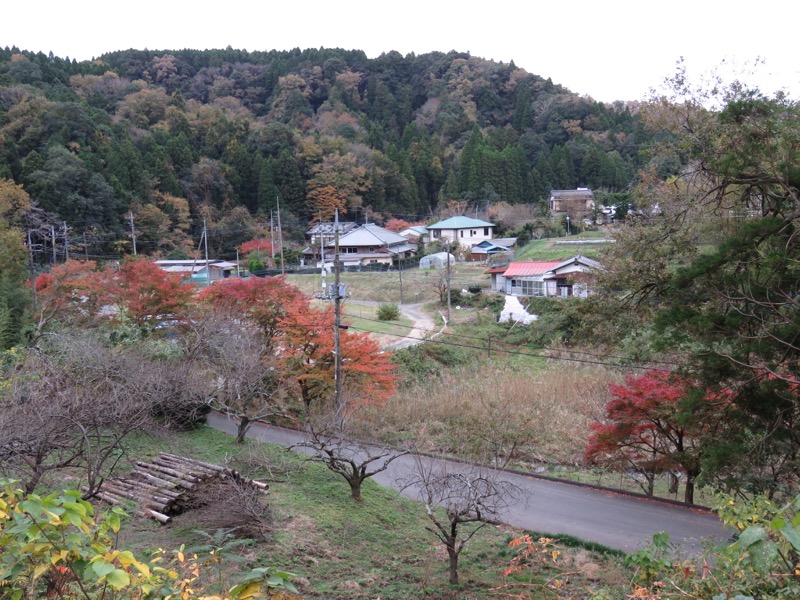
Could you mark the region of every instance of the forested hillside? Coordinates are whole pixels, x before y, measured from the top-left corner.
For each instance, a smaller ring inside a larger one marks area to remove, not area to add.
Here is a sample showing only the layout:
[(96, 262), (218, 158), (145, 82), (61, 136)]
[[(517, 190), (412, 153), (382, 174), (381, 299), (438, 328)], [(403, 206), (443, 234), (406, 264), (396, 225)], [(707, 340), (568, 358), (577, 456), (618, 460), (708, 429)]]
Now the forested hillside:
[(641, 164), (644, 133), (639, 126), (636, 105), (597, 103), (520, 68), (455, 52), (402, 56), (395, 51), (370, 60), (363, 52), (332, 49), (254, 52), (239, 50), (119, 51), (86, 63), (7, 47), (0, 51), (0, 176), (22, 185), (38, 209), (28, 215), (28, 227), (44, 255), (55, 237), (59, 249), (100, 258), (131, 252), (130, 227), (134, 221), (139, 252), (178, 256), (195, 250), (203, 218), (209, 226), (211, 251), (224, 257), (266, 221), (280, 200), (284, 229), (298, 241), (307, 223), (340, 207), (349, 220), (426, 219), (455, 199), (480, 212), (496, 202), (540, 204), (551, 188), (591, 187), (601, 195), (625, 192)]

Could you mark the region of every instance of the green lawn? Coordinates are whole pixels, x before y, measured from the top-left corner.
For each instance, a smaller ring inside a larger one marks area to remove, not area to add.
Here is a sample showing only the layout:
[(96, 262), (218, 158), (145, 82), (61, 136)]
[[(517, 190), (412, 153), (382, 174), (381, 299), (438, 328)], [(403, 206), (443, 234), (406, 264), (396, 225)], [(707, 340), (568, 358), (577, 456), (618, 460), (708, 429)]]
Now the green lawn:
[[(225, 585), (232, 585), (239, 571), (245, 571), (254, 566), (275, 566), (297, 574), (299, 591), (304, 598), (375, 598), (394, 599), (439, 598), (499, 598), (523, 588), (494, 589), (500, 586), (517, 584), (501, 574), (513, 555), (507, 543), (520, 533), (503, 526), (486, 526), (466, 547), (460, 561), (461, 584), (453, 586), (448, 583), (446, 553), (428, 530), (424, 506), (367, 480), (360, 505), (352, 501), (345, 481), (318, 464), (308, 462), (280, 447), (252, 441), (237, 446), (231, 437), (203, 427), (195, 431), (171, 434), (168, 438), (139, 437), (134, 444), (137, 459), (143, 459), (165, 450), (219, 464), (226, 463), (246, 474), (270, 483), (269, 502), (273, 517), (273, 531), (268, 541), (250, 543), (231, 551), (224, 570)], [(541, 582), (570, 570), (569, 583), (557, 594), (530, 597), (583, 598), (587, 589), (604, 590), (619, 583), (621, 570), (617, 553), (579, 547), (562, 547), (564, 567), (536, 567), (536, 577)], [(188, 549), (204, 540), (188, 513), (163, 526), (136, 518), (123, 529), (119, 544), (138, 553), (157, 546), (169, 549), (185, 543)], [(205, 570), (203, 582), (213, 581), (217, 568)], [(598, 571), (611, 574), (595, 580)]]

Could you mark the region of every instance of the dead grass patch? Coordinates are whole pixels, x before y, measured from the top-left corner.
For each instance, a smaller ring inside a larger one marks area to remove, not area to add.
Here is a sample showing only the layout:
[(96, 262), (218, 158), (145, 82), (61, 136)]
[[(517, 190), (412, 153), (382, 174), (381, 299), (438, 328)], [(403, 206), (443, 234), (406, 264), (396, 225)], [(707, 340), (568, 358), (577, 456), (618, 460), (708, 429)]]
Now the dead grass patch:
[(537, 371), (485, 362), (444, 374), (440, 377), (406, 388), (380, 407), (366, 407), (351, 421), (363, 435), (394, 444), (414, 444), (422, 450), (449, 453), (476, 460), (516, 464), (528, 462), (570, 464), (579, 460), (590, 431), (589, 423), (601, 418), (606, 404), (610, 399), (607, 383), (620, 380), (619, 374), (613, 370), (595, 367), (554, 366)]

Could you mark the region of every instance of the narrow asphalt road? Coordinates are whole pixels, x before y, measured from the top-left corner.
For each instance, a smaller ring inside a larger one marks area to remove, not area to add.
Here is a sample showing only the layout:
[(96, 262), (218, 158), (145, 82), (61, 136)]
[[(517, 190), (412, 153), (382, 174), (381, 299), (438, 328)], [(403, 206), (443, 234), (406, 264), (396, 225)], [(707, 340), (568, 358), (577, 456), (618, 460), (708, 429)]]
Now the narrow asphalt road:
[[(567, 534), (625, 551), (634, 551), (647, 545), (656, 531), (666, 531), (680, 549), (690, 552), (700, 550), (702, 540), (710, 539), (717, 543), (724, 543), (733, 532), (725, 529), (715, 516), (704, 511), (690, 509), (653, 500), (643, 499), (505, 471), (501, 471), (497, 476), (518, 486), (523, 492), (520, 500), (509, 507), (501, 519), (508, 525), (537, 532), (553, 534)], [(288, 446), (304, 441), (307, 437), (302, 432), (261, 424), (253, 424), (248, 432), (248, 437), (265, 442)], [(396, 459), (387, 470), (374, 476), (375, 482), (413, 497), (413, 491), (402, 491), (401, 480), (415, 470), (415, 457), (407, 455)], [(224, 416), (213, 413), (208, 418), (208, 424), (215, 429), (231, 434), (235, 433), (237, 424)], [(447, 460), (448, 468), (468, 468)], [(439, 459), (418, 457), (422, 461), (443, 462)]]

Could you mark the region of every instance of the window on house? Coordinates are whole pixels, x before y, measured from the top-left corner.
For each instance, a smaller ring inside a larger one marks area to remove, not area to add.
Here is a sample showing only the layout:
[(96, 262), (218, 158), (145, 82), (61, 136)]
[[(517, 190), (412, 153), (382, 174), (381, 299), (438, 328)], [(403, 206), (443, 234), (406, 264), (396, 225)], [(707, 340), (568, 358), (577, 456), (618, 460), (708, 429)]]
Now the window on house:
[(440, 231), (438, 230), (433, 230), (433, 237), (434, 239), (438, 239), (440, 236)]
[(470, 233), (470, 237), (474, 237), (475, 235), (475, 230), (471, 230)]
[(458, 233), (460, 233), (460, 237), (463, 238), (464, 236), (464, 231), (462, 230)]
[(484, 229), (484, 236), (489, 236), (489, 229), (490, 228), (486, 227)]
[(526, 296), (544, 296), (544, 286), (542, 281), (520, 280), (515, 281), (515, 287), (519, 287), (521, 295)]

